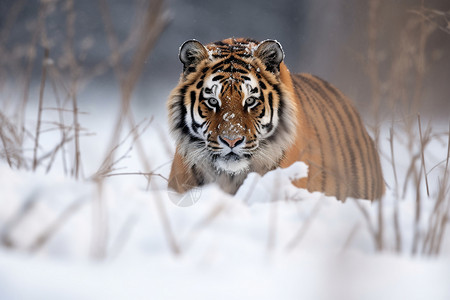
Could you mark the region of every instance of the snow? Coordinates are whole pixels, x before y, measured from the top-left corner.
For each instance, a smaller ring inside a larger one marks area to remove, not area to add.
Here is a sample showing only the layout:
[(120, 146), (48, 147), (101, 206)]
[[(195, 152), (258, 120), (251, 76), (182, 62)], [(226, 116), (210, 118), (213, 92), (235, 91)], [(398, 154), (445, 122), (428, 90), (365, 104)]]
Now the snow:
[(262, 176), (256, 173), (250, 173), (247, 177), (242, 187), (237, 191), (236, 198), (244, 200), (247, 204), (259, 203), (257, 202), (268, 203), (277, 199), (286, 199), (299, 201), (301, 200), (310, 199), (319, 200), (319, 198), (324, 197), (321, 193), (310, 193), (303, 189), (296, 188), (292, 183), (292, 181), (306, 177), (308, 168), (306, 164), (302, 162), (297, 162), (287, 168), (283, 169), (279, 168), (267, 173)]
[(231, 113), (226, 112), (223, 116), (223, 120), (227, 122), (228, 122), (235, 117), (235, 114), (233, 113), (229, 114)]
[[(204, 188), (197, 203), (187, 209), (172, 204), (165, 192), (155, 191), (150, 194), (138, 187), (105, 183), (104, 199), (108, 210), (109, 236), (112, 242), (106, 246), (107, 257), (103, 260), (90, 260), (90, 249), (94, 233), (93, 206), (98, 194), (95, 184), (13, 171), (3, 164), (0, 169), (2, 176), (0, 189), (8, 194), (27, 198), (38, 187), (40, 208), (26, 218), (32, 224), (21, 224), (12, 237), (20, 245), (16, 251), (4, 249), (0, 251), (0, 299), (212, 299), (296, 299), (300, 296), (309, 299), (446, 299), (450, 296), (447, 281), (450, 274), (448, 255), (440, 259), (417, 259), (395, 256), (388, 253), (374, 255), (371, 243), (362, 227), (348, 249), (343, 249), (345, 240), (354, 225), (364, 221), (352, 201), (343, 204), (330, 197), (295, 189), (288, 181), (305, 175), (307, 167), (302, 163), (297, 163), (285, 170), (278, 169), (261, 177), (253, 174), (243, 186), (248, 187), (251, 181), (257, 179), (256, 188), (253, 193), (262, 196), (268, 193), (266, 204), (262, 198), (249, 206), (237, 196), (233, 198), (223, 193), (214, 186)], [(75, 212), (42, 249), (30, 256), (25, 249), (71, 202), (79, 201), (80, 197), (87, 197), (87, 202)], [(167, 245), (152, 197), (161, 197), (182, 251), (180, 255), (173, 255)], [(289, 201), (270, 202), (270, 195), (276, 190), (280, 195), (294, 193), (301, 195), (299, 202)], [(128, 221), (133, 220), (127, 239), (118, 250), (116, 242)], [(298, 234), (310, 219), (309, 230), (298, 240)], [(2, 200), (2, 221), (10, 204)], [(277, 180), (281, 183), (282, 191), (270, 183)], [(34, 183), (31, 187), (24, 188), (23, 182)], [(365, 206), (370, 209), (370, 203), (364, 202)], [(9, 208), (10, 214), (18, 209)], [(252, 201), (258, 197), (250, 196)], [(309, 219), (314, 214), (318, 217)]]
[[(415, 203), (407, 197), (399, 205), (403, 250), (396, 255), (393, 251), (393, 226), (386, 217), (386, 250), (378, 253), (361, 208), (365, 210), (372, 222), (376, 221), (379, 204), (361, 200), (350, 199), (343, 203), (317, 192), (313, 193), (294, 187), (290, 181), (307, 176), (307, 166), (301, 161), (285, 169), (277, 169), (264, 175), (250, 174), (235, 197), (223, 193), (216, 185), (209, 185), (187, 193), (189, 203), (179, 206), (180, 199), (167, 192), (164, 179), (153, 177), (150, 187), (143, 176), (113, 176), (99, 183), (92, 180), (75, 180), (58, 171), (58, 165), (48, 174), (39, 168), (35, 173), (23, 170), (13, 170), (4, 162), (0, 162), (0, 299), (252, 299), (450, 299), (450, 247), (448, 230), (439, 256), (411, 255), (410, 250), (413, 238)], [(86, 137), (82, 139), (84, 171), (89, 176), (100, 164), (99, 159), (110, 133), (108, 120), (98, 120), (94, 114), (81, 120), (85, 127), (98, 133), (96, 137)], [(144, 149), (150, 149), (153, 166), (165, 176), (169, 174), (173, 145), (167, 146), (160, 136), (167, 136), (167, 128), (158, 123), (150, 126), (143, 136)], [(430, 167), (442, 159), (447, 144), (437, 142), (431, 145), (427, 163)], [(143, 171), (135, 152), (131, 152), (117, 171)], [(404, 149), (398, 146), (399, 176), (404, 176), (409, 161)], [(387, 193), (384, 206), (386, 216), (392, 215), (395, 203), (391, 187)], [(383, 167), (387, 183), (393, 183), (393, 177), (389, 162), (384, 158)], [(433, 211), (433, 202), (424, 200), (422, 213), (426, 217)], [(388, 154), (389, 144), (383, 139), (382, 151)], [(419, 228), (426, 228), (428, 218), (422, 217)], [(436, 172), (430, 172), (430, 182), (435, 181)], [(415, 191), (408, 187), (408, 195)]]

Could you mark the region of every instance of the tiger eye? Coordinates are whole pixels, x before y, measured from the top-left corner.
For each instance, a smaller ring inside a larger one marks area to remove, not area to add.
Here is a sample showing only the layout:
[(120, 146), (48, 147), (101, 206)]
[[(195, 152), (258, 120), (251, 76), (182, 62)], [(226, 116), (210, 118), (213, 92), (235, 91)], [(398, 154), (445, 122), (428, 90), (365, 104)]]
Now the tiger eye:
[(250, 97), (246, 99), (245, 103), (247, 106), (251, 106), (255, 104), (256, 100), (256, 98), (252, 97)]
[(219, 105), (218, 104), (218, 100), (214, 98), (210, 98), (207, 100), (209, 105), (214, 107), (215, 106)]

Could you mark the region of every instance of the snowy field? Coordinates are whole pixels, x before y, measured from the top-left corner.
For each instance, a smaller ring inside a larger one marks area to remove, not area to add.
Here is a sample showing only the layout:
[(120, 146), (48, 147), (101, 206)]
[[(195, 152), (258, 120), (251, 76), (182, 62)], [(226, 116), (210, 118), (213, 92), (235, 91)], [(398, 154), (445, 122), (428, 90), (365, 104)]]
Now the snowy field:
[[(123, 174), (92, 179), (107, 152), (106, 146), (111, 138), (116, 112), (114, 108), (100, 109), (85, 102), (80, 104), (80, 110), (90, 112), (80, 116), (80, 125), (93, 135), (81, 136), (81, 179), (77, 180), (64, 171), (62, 154), (57, 155), (49, 173), (44, 163), (34, 172), (10, 167), (5, 159), (0, 160), (0, 299), (224, 299), (450, 299), (450, 232), (448, 227), (449, 193), (445, 195), (441, 242), (438, 251), (429, 254), (427, 235), (435, 221), (434, 208), (443, 178), (447, 148), (445, 135), (432, 140), (425, 149), (430, 197), (426, 194), (425, 181), (419, 181), (420, 188), (410, 182), (402, 192), (411, 159), (409, 150), (397, 142), (394, 148), (399, 186), (395, 185), (389, 141), (389, 124), (382, 128), (380, 138), (384, 173), (388, 188), (380, 210), (380, 202), (350, 199), (343, 203), (334, 198), (296, 188), (289, 181), (307, 175), (307, 166), (300, 162), (285, 170), (276, 170), (261, 177), (251, 173), (235, 197), (229, 196), (213, 185), (194, 190), (182, 198), (167, 192), (164, 177), (168, 177), (174, 144), (168, 136), (164, 107), (157, 108), (154, 119), (142, 122), (140, 140), (150, 169), (145, 169), (132, 138), (125, 139), (115, 155), (119, 161), (110, 174)], [(44, 154), (58, 142), (58, 132), (49, 131), (41, 136), (39, 153)], [(68, 165), (73, 165), (72, 144), (68, 144), (65, 153)], [(446, 124), (433, 124), (433, 132), (447, 132)], [(36, 109), (30, 108), (28, 124), (33, 128)], [(48, 121), (58, 118), (47, 110), (42, 118)], [(136, 173), (151, 171), (158, 175), (147, 177)], [(420, 210), (417, 218), (418, 193), (420, 197)], [(398, 224), (392, 220), (396, 211)], [(28, 157), (32, 157), (32, 150), (27, 150)], [(401, 128), (395, 132), (400, 136)]]

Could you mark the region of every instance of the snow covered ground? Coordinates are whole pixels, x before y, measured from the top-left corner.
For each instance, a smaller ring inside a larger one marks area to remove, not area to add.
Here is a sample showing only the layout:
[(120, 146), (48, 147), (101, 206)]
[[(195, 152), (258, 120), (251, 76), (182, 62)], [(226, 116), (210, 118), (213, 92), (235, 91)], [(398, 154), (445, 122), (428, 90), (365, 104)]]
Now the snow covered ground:
[[(305, 176), (308, 168), (300, 162), (285, 170), (276, 170), (261, 177), (252, 173), (234, 198), (225, 194), (213, 185), (195, 190), (182, 199), (166, 191), (164, 179), (154, 176), (149, 187), (144, 176), (136, 175), (111, 176), (100, 182), (91, 180), (75, 180), (63, 174), (58, 166), (46, 175), (44, 167), (34, 172), (11, 169), (6, 162), (0, 162), (0, 299), (268, 299), (450, 299), (450, 233), (446, 228), (439, 256), (412, 255), (415, 209), (414, 187), (410, 186), (404, 200), (399, 203), (402, 249), (398, 255), (394, 251), (394, 233), (391, 215), (395, 207), (392, 169), (387, 157), (383, 157), (385, 179), (390, 186), (384, 201), (384, 251), (378, 251), (364, 211), (376, 229), (379, 203), (350, 199), (343, 204), (334, 198), (296, 188), (289, 183), (289, 179)], [(83, 172), (86, 178), (97, 169), (110, 133), (112, 122), (93, 113), (80, 121), (84, 126), (97, 133), (97, 137), (83, 137), (82, 144)], [(167, 127), (157, 117), (142, 137), (144, 148), (149, 150), (151, 161), (161, 175), (168, 176), (172, 144), (161, 138), (160, 130), (166, 135)], [(431, 143), (427, 157), (430, 168), (446, 157), (447, 146), (444, 140)], [(118, 172), (144, 172), (133, 150), (121, 163)], [(419, 231), (424, 235), (434, 202), (423, 196)], [(404, 176), (409, 162), (405, 149), (396, 147), (399, 177)], [(431, 192), (435, 196), (440, 166), (430, 172)], [(389, 154), (388, 130), (384, 130), (381, 138), (383, 153)]]

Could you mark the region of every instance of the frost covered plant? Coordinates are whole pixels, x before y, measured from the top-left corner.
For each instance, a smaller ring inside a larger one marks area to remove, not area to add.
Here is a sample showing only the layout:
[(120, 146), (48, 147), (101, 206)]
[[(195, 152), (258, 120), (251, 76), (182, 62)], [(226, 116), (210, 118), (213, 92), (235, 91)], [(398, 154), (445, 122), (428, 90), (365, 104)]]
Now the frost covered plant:
[[(414, 255), (438, 255), (442, 247), (450, 212), (449, 176), (450, 130), (443, 126), (437, 126), (441, 132), (432, 131), (430, 123), (424, 128), (421, 117), (419, 113), (424, 102), (423, 95), (424, 83), (426, 76), (428, 52), (427, 51), (428, 39), (438, 28), (444, 31), (441, 22), (446, 14), (422, 7), (418, 10), (414, 10), (403, 29), (397, 43), (396, 52), (387, 56), (389, 61), (381, 61), (378, 54), (384, 50), (376, 43), (379, 37), (377, 24), (379, 15), (380, 4), (379, 0), (370, 0), (368, 32), (369, 45), (367, 55), (368, 60), (367, 71), (371, 86), (373, 111), (375, 123), (373, 130), (376, 142), (384, 157), (384, 174), (388, 189), (387, 195), (377, 205), (377, 215), (372, 215), (367, 210), (361, 209), (378, 250), (383, 251), (390, 250), (400, 253), (410, 253)], [(383, 63), (389, 65), (387, 70), (382, 68)], [(390, 112), (385, 112), (383, 107), (388, 107)]]

